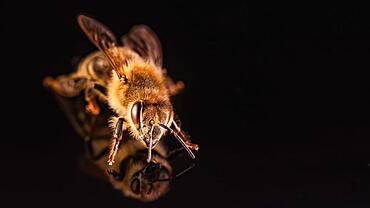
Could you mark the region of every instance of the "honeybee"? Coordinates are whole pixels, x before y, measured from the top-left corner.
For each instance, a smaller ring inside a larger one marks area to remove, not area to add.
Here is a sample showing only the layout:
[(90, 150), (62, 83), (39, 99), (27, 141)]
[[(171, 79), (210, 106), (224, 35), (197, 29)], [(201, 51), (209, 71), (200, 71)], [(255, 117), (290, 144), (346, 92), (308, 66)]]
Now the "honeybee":
[[(169, 191), (170, 181), (178, 177), (189, 170), (194, 166), (193, 164), (179, 173), (175, 175), (171, 163), (173, 158), (178, 156), (179, 151), (168, 151), (164, 145), (160, 143), (157, 148), (153, 151), (153, 159), (148, 164), (146, 160), (146, 149), (134, 148), (138, 144), (131, 140), (132, 144), (128, 144), (118, 150), (117, 155), (117, 160), (118, 162), (113, 165), (112, 168), (107, 170), (107, 174), (110, 175), (109, 180), (115, 189), (120, 190), (126, 197), (130, 197), (142, 201), (147, 202), (156, 200), (164, 195)], [(101, 168), (105, 167), (102, 163), (98, 163)], [(131, 154), (127, 154), (127, 152), (131, 152)]]
[(132, 139), (123, 141), (124, 145), (117, 152), (116, 161), (108, 170), (107, 167), (105, 156), (109, 151), (111, 132), (105, 121), (109, 118), (111, 112), (106, 105), (102, 105), (100, 114), (97, 116), (84, 111), (85, 101), (82, 94), (71, 99), (57, 95), (56, 98), (76, 131), (83, 138), (86, 149), (85, 153), (80, 159), (79, 165), (82, 170), (90, 175), (104, 180), (111, 184), (113, 188), (121, 192), (124, 196), (145, 202), (153, 201), (165, 195), (169, 190), (171, 181), (184, 173), (194, 166), (190, 166), (183, 171), (175, 175), (172, 166), (173, 159), (179, 158), (183, 148), (177, 149), (170, 151), (164, 142), (160, 142), (153, 151), (151, 161), (147, 164), (147, 151), (145, 146)]
[(172, 133), (194, 160), (195, 156), (192, 151), (198, 151), (198, 145), (192, 143), (174, 119), (174, 112), (170, 98), (184, 88), (183, 82), (175, 82), (166, 74), (166, 70), (162, 66), (162, 49), (158, 38), (149, 27), (142, 25), (134, 26), (129, 33), (122, 37), (123, 46), (118, 46), (116, 38), (108, 28), (98, 21), (80, 14), (77, 19), (79, 25), (88, 38), (100, 50), (87, 56), (79, 65), (77, 71), (67, 76), (60, 76), (55, 79), (48, 77), (44, 80), (44, 84), (60, 95), (66, 97), (74, 97), (83, 92), (86, 103), (86, 111), (93, 115), (100, 115), (100, 103), (106, 103), (114, 113), (108, 121), (113, 132), (112, 140), (108, 158), (108, 164), (113, 165), (120, 143), (123, 139), (123, 132), (128, 132), (130, 136), (145, 145), (148, 151), (147, 158), (148, 164), (152, 159), (152, 151), (166, 132)]

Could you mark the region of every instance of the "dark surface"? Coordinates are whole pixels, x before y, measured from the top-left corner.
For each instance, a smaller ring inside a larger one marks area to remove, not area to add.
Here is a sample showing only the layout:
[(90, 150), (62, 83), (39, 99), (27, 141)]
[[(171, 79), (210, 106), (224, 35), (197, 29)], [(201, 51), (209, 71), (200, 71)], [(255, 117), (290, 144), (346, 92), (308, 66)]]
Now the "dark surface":
[[(140, 3), (100, 3), (91, 0), (78, 3), (60, 3), (52, 1), (48, 3), (1, 1), (1, 22), (2, 52), (2, 70), (3, 116), (7, 113), (4, 130), (9, 136), (1, 136), (1, 207), (202, 207), (370, 207), (370, 85), (369, 81), (370, 57), (370, 13), (365, 6), (333, 5), (258, 5), (246, 3), (222, 3), (202, 6), (188, 3), (150, 4)], [(77, 167), (77, 158), (83, 152), (82, 143), (57, 105), (51, 93), (43, 88), (42, 79), (47, 75), (57, 75), (71, 72), (73, 57), (86, 55), (95, 49), (79, 29), (75, 19), (80, 12), (92, 15), (106, 24), (118, 35), (127, 32), (133, 24), (147, 24), (157, 33), (162, 42), (164, 50), (164, 65), (176, 80), (183, 80), (187, 86), (185, 92), (178, 96), (174, 104), (176, 111), (182, 119), (184, 128), (191, 134), (194, 141), (200, 144), (197, 165), (192, 171), (173, 183), (170, 193), (157, 202), (143, 205), (137, 202), (123, 198), (107, 184), (85, 175)]]

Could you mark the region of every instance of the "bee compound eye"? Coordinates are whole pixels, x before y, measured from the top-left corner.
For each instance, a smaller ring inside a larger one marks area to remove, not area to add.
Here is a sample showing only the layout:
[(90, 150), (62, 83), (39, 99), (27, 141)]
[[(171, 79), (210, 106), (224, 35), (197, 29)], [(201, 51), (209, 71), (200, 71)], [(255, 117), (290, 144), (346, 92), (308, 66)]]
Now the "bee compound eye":
[(139, 194), (140, 192), (140, 182), (138, 178), (135, 178), (131, 183), (131, 189), (134, 193)]
[(132, 106), (131, 113), (131, 119), (135, 126), (138, 126), (136, 127), (141, 128), (141, 123), (142, 109), (143, 107), (142, 102), (138, 102), (136, 103)]

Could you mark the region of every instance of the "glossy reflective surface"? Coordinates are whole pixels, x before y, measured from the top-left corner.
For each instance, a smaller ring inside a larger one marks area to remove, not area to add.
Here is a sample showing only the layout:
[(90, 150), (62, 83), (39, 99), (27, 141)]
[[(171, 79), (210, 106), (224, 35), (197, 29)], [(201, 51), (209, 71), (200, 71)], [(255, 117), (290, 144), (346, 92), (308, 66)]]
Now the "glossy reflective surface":
[[(172, 3), (164, 5), (138, 3), (109, 5), (92, 1), (86, 4), (80, 3), (53, 2), (45, 3), (5, 1), (1, 3), (3, 8), (1, 27), (3, 38), (2, 47), (7, 53), (3, 59), (2, 74), (7, 84), (3, 88), (3, 110), (12, 114), (5, 119), (5, 131), (12, 136), (1, 136), (1, 177), (1, 203), (18, 207), (29, 205), (41, 207), (202, 207), (335, 207), (368, 207), (370, 192), (370, 84), (369, 80), (370, 58), (370, 33), (368, 21), (370, 14), (365, 7), (311, 5), (261, 5), (241, 3), (213, 3), (207, 6), (184, 3)], [(196, 167), (171, 184), (171, 189), (165, 197), (155, 202), (143, 205), (139, 202), (124, 198), (107, 184), (81, 172), (77, 164), (78, 157), (83, 151), (82, 141), (73, 130), (52, 96), (42, 85), (42, 78), (48, 75), (58, 75), (72, 71), (72, 62), (95, 49), (78, 28), (75, 18), (79, 12), (86, 12), (105, 22), (117, 34), (125, 34), (133, 24), (146, 23), (160, 36), (164, 51), (164, 65), (175, 80), (184, 80), (186, 90), (174, 100), (174, 106), (182, 121), (183, 127), (200, 146)]]

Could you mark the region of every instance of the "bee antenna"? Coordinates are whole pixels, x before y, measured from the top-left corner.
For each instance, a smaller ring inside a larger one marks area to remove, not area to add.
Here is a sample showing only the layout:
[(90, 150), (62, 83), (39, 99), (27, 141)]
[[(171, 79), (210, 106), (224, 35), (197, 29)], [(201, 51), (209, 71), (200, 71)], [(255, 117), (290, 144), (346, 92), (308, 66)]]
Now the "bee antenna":
[(192, 163), (190, 166), (183, 170), (179, 173), (172, 177), (165, 179), (158, 179), (157, 181), (159, 182), (163, 182), (172, 180), (177, 178), (184, 174), (190, 170), (195, 167), (195, 163)]
[(152, 157), (152, 153), (153, 137), (153, 133), (154, 125), (151, 126), (150, 134), (150, 138), (148, 150), (148, 155), (147, 162), (149, 163), (151, 161)]
[(177, 134), (177, 132), (163, 124), (159, 124), (161, 127), (171, 132), (175, 137), (181, 144), (189, 154), (192, 159), (195, 159), (195, 155), (194, 154), (190, 149), (185, 143), (183, 139)]

